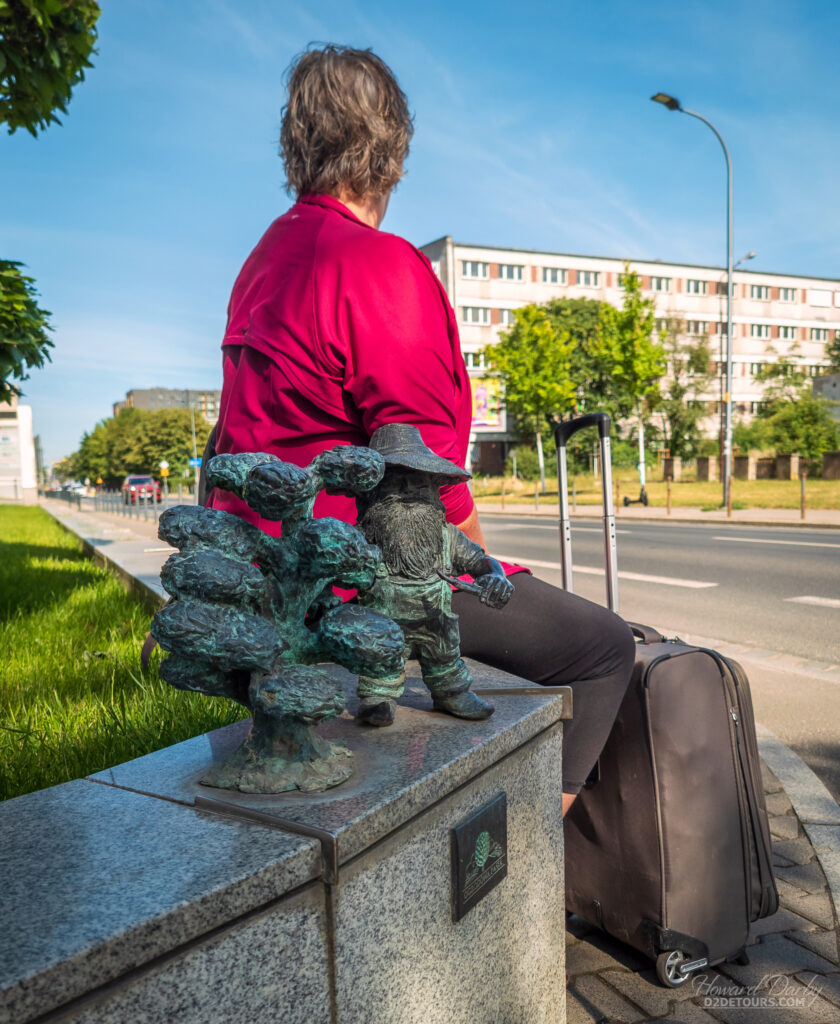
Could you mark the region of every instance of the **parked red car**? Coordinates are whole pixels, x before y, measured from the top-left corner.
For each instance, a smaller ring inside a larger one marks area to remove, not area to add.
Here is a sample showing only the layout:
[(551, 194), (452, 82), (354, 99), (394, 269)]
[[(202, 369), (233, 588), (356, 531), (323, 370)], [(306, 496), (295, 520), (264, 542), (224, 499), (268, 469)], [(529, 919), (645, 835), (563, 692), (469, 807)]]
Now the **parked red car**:
[(128, 475), (121, 486), (122, 495), (124, 504), (135, 504), (139, 502), (152, 502), (156, 500), (159, 504), (162, 500), (161, 484), (149, 475)]

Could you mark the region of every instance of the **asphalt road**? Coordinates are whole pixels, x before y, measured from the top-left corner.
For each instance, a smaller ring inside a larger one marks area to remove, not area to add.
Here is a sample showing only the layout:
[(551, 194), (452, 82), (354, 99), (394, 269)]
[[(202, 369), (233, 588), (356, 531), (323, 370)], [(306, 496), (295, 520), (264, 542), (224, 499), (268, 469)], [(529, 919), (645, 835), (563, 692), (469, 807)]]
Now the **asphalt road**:
[[(687, 632), (811, 658), (824, 662), (840, 663), (840, 531), (624, 522), (617, 522), (620, 611), (625, 618), (648, 623), (668, 632)], [(558, 523), (513, 516), (484, 516), (482, 522), (490, 553), (508, 556), (531, 566), (537, 576), (560, 585)], [(605, 604), (603, 532), (599, 521), (572, 524), (575, 592)]]
[[(653, 625), (667, 635), (688, 635), (750, 646), (752, 650), (742, 659), (750, 677), (758, 720), (799, 753), (840, 801), (840, 683), (824, 674), (827, 666), (840, 664), (840, 530), (796, 529), (619, 521), (617, 527), (620, 611), (624, 618)], [(560, 552), (557, 522), (512, 515), (484, 515), (482, 524), (490, 553), (527, 565), (541, 578), (560, 586)], [(603, 532), (599, 521), (573, 522), (574, 588), (579, 595), (606, 604), (603, 571)], [(796, 669), (774, 666), (772, 657), (777, 651), (817, 663)]]

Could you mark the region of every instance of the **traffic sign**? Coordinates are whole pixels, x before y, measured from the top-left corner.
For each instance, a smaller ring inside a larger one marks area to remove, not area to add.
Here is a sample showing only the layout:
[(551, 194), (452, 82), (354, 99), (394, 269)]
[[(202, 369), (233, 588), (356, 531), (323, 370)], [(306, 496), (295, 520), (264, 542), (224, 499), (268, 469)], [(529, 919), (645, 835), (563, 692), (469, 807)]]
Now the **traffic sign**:
[(200, 467), (202, 464), (202, 458), (198, 457), (199, 458), (189, 458), (189, 467)]
[(159, 466), (162, 471), (164, 470), (168, 470), (169, 469), (169, 465), (168, 461), (164, 460), (159, 461)]
[(169, 476), (169, 470), (168, 466), (161, 468), (161, 476), (165, 478)]

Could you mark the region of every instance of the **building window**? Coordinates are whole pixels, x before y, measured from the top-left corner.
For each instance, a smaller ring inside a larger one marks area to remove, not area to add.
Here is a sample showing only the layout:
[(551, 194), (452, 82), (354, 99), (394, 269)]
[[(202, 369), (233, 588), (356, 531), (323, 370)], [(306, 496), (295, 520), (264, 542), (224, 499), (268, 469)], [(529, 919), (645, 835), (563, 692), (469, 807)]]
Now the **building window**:
[(754, 338), (769, 339), (771, 335), (770, 324), (752, 324), (750, 334)]
[(779, 287), (779, 300), (783, 302), (789, 302), (791, 303), (796, 301), (796, 289), (789, 287)]
[(651, 284), (651, 290), (658, 292), (666, 292), (670, 291), (671, 279), (667, 277), (654, 276), (650, 278)]
[(707, 322), (701, 321), (689, 320), (686, 324), (686, 330), (689, 335), (694, 335), (696, 336), (708, 334), (708, 330), (709, 326)]
[(706, 295), (708, 288), (708, 282), (703, 280), (690, 279), (686, 281), (686, 293), (696, 295)]
[(656, 329), (661, 333), (667, 333), (669, 326), (669, 321), (665, 318), (657, 318), (655, 322), (656, 324)]
[(760, 362), (750, 364), (750, 372), (753, 377), (755, 377), (762, 372), (767, 364)]
[(600, 272), (588, 270), (579, 270), (577, 274), (578, 282), (579, 285), (587, 287), (599, 287)]
[(810, 330), (810, 340), (824, 342), (829, 340), (829, 330), (826, 328), (818, 328), (812, 327)]
[(796, 328), (791, 326), (781, 326), (779, 329), (779, 338), (783, 340), (794, 340), (796, 337)]
[(485, 307), (462, 307), (462, 321), (466, 324), (490, 325), (490, 309)]
[(542, 267), (542, 279), (543, 283), (556, 284), (566, 284), (567, 278), (566, 269), (556, 268)]
[(749, 409), (752, 414), (756, 414), (762, 411), (766, 407), (768, 403), (764, 401), (753, 401), (749, 403)]
[(471, 370), (481, 370), (485, 369), (486, 365), (485, 357), (483, 352), (465, 352), (464, 356), (466, 367)]
[(758, 300), (770, 300), (770, 286), (754, 284), (750, 286), (750, 298)]
[(807, 367), (807, 372), (810, 377), (814, 377), (819, 376), (822, 368), (819, 365), (813, 364)]
[(523, 281), (523, 265), (500, 264), (499, 267), (499, 278), (504, 280), (517, 281)]
[(463, 278), (487, 279), (489, 275), (489, 266), (487, 262), (461, 260), (462, 274)]
[(500, 309), (499, 313), (500, 315), (500, 324), (504, 326), (511, 326), (515, 321), (514, 313), (512, 309)]

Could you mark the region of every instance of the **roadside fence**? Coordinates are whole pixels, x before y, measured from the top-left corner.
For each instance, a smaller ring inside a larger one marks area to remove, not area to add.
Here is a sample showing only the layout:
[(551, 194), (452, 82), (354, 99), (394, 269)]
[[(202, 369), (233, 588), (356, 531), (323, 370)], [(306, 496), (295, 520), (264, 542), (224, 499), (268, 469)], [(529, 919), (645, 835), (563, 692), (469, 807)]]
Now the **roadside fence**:
[(75, 506), (81, 511), (102, 512), (134, 518), (156, 521), (165, 509), (178, 504), (194, 504), (196, 499), (193, 493), (184, 490), (183, 486), (179, 485), (177, 491), (169, 493), (158, 502), (154, 498), (136, 495), (133, 500), (127, 500), (121, 491), (100, 491), (89, 494), (72, 491), (42, 491), (41, 495), (47, 499), (63, 501)]

